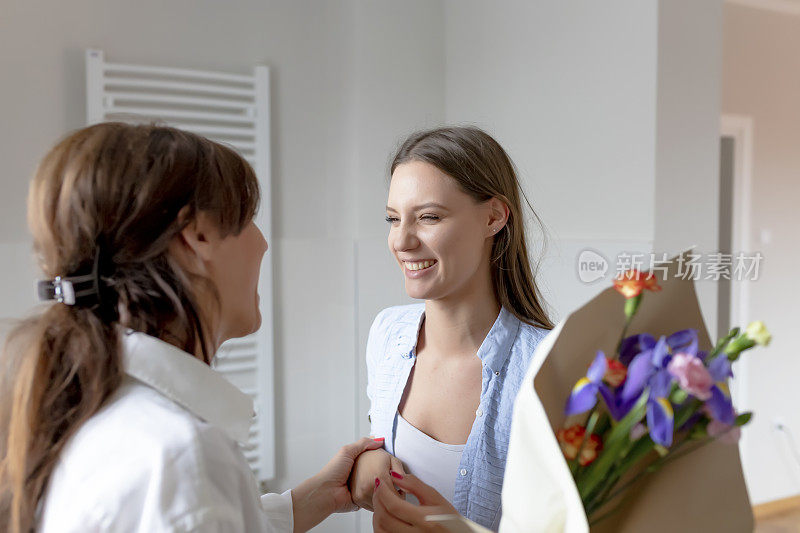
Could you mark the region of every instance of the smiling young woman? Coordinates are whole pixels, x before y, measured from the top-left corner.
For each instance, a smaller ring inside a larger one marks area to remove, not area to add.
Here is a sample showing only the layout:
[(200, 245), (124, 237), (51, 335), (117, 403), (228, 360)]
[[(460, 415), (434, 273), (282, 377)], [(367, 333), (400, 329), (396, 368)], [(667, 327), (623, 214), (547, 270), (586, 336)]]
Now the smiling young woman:
[[(404, 142), (393, 159), (386, 220), (389, 224), (388, 246), (403, 274), (407, 294), (425, 303), (388, 308), (377, 315), (368, 336), (367, 359), (372, 435), (385, 437), (385, 449), (366, 453), (358, 459), (350, 484), (356, 503), (371, 510), (375, 478), (391, 487), (390, 469), (402, 475), (408, 471), (435, 490), (425, 492), (431, 508), (443, 512), (459, 512), (484, 526), (497, 529), (500, 519), (500, 500), (513, 404), (530, 359), (538, 343), (552, 327), (534, 279), (528, 257), (521, 200), (523, 196), (512, 162), (499, 144), (485, 132), (473, 127), (448, 127), (415, 133)], [(441, 500), (430, 502), (431, 494), (438, 494)]]

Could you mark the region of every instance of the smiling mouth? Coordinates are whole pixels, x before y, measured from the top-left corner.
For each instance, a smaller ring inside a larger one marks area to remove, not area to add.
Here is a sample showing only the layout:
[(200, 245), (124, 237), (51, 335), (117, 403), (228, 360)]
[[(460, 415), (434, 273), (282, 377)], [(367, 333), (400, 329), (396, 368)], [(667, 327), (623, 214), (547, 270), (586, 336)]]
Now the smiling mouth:
[(405, 268), (410, 271), (419, 271), (427, 269), (433, 266), (439, 262), (436, 260), (427, 260), (423, 261), (413, 262), (403, 261)]

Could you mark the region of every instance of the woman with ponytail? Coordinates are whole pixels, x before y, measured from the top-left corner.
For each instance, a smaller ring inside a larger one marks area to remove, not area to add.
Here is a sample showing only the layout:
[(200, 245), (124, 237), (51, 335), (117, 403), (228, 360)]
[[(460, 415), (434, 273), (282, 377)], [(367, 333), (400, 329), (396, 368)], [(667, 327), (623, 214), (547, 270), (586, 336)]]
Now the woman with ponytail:
[(43, 312), (24, 321), (9, 334), (0, 365), (0, 530), (18, 533), (38, 531), (306, 531), (332, 513), (353, 509), (346, 482), (357, 454), (382, 444), (369, 438), (343, 447), (321, 472), (287, 493), (258, 496), (256, 481), (237, 443), (247, 440), (253, 409), (250, 399), (208, 367), (222, 341), (255, 332), (261, 323), (257, 291), (260, 262), (268, 246), (253, 220), (259, 204), (259, 186), (251, 167), (231, 149), (190, 133), (166, 127), (104, 123), (73, 132), (52, 149), (39, 166), (30, 189), (28, 211), (38, 260), (48, 280), (39, 284), (40, 297), (54, 301)]
[[(385, 449), (366, 452), (358, 458), (351, 481), (351, 490), (357, 505), (375, 511), (373, 522), (376, 531), (444, 530), (425, 520), (426, 515), (459, 513), (484, 526), (497, 531), (501, 515), (500, 504), (513, 404), (536, 346), (552, 327), (530, 265), (526, 240), (522, 193), (513, 164), (501, 146), (491, 136), (474, 127), (444, 127), (412, 134), (401, 146), (392, 161), (386, 220), (389, 225), (388, 245), (404, 276), (406, 294), (425, 303), (389, 308), (379, 313), (370, 330), (367, 348), (368, 386), (372, 434), (385, 438)], [(423, 505), (418, 508), (400, 500), (392, 487), (397, 485), (399, 494), (411, 491)]]

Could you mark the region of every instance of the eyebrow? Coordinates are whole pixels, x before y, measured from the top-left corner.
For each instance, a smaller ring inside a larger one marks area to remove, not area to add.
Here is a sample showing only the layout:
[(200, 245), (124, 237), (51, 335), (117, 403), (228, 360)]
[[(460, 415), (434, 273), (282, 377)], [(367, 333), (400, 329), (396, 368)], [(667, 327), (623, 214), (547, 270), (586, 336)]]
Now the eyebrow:
[[(427, 202), (429, 203), (422, 204), (414, 207), (413, 210), (418, 211), (423, 210), (429, 208), (438, 208), (447, 211), (448, 209), (444, 206), (438, 203), (434, 202)], [(397, 213), (395, 209), (387, 205), (386, 210)]]

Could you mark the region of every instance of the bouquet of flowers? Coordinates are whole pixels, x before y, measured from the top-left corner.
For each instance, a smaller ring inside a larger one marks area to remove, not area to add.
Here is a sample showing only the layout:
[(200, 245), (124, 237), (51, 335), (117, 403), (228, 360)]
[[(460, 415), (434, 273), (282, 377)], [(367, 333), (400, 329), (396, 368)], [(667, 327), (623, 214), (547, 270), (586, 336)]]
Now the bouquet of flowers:
[(752, 413), (736, 413), (727, 383), (733, 375), (731, 366), (743, 352), (757, 345), (766, 346), (772, 338), (762, 322), (753, 322), (743, 331), (735, 327), (709, 351), (698, 350), (698, 331), (686, 329), (656, 338), (646, 333), (626, 336), (626, 332), (646, 292), (659, 292), (661, 288), (653, 274), (630, 270), (615, 280), (614, 287), (624, 298), (625, 321), (614, 355), (598, 351), (585, 376), (578, 380), (567, 400), (564, 413), (568, 418), (563, 428), (557, 432), (557, 438), (569, 466), (590, 524), (595, 524), (617, 511), (633, 486), (644, 477), (653, 474), (675, 459), (692, 452), (714, 440), (734, 443), (738, 441), (741, 427), (750, 421)]

